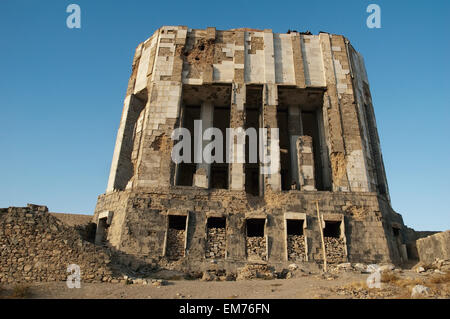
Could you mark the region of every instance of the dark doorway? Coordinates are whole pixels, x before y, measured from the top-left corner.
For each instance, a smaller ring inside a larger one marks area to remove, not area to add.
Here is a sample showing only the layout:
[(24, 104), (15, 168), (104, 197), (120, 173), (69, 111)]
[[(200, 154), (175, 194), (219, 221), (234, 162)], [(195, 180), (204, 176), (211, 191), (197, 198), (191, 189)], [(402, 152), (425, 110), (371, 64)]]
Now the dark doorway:
[(282, 190), (290, 190), (292, 184), (291, 167), (290, 142), (289, 133), (288, 126), (289, 128), (288, 117), (288, 112), (287, 107), (279, 106), (277, 108), (277, 123), (279, 130), (279, 136), (280, 158), (280, 164), (281, 186)]
[(211, 217), (207, 219), (207, 231), (206, 254), (206, 258), (225, 258), (226, 254), (226, 218), (218, 217)]
[[(191, 146), (191, 156), (190, 163), (181, 162), (178, 167), (177, 180), (177, 185), (182, 186), (193, 186), (193, 179), (197, 166), (194, 162), (194, 121), (200, 119), (200, 106), (184, 106), (183, 111), (183, 122), (182, 127), (183, 127), (189, 130), (191, 139), (189, 142)], [(183, 155), (183, 151), (182, 153), (179, 155)]]
[(323, 180), (323, 166), (321, 154), (321, 142), (319, 133), (317, 112), (310, 111), (312, 112), (302, 112), (303, 135), (311, 136), (313, 140), (314, 167), (315, 183), (317, 190), (325, 190)]
[[(250, 141), (249, 135), (245, 137), (245, 188), (246, 192), (255, 196), (260, 196), (262, 192), (261, 188), (262, 178), (260, 174), (259, 153), (259, 129), (262, 125), (261, 113), (262, 103), (262, 93), (263, 91), (261, 86), (247, 86), (246, 95), (245, 118), (244, 129), (253, 128), (256, 130), (256, 137), (257, 141)], [(251, 158), (256, 158), (256, 163), (251, 163)], [(256, 145), (250, 145), (250, 143), (256, 143)], [(252, 153), (256, 151), (256, 154)]]

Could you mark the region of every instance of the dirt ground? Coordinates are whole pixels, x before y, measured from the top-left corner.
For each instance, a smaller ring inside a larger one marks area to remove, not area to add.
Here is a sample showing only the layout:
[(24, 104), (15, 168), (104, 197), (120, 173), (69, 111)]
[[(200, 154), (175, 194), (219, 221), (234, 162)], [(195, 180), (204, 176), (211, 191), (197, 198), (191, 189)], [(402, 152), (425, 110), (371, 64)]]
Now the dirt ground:
[[(259, 279), (232, 281), (171, 280), (166, 280), (162, 286), (155, 286), (150, 283), (148, 284), (100, 283), (81, 283), (81, 288), (68, 288), (66, 282), (40, 283), (29, 284), (21, 287), (23, 291), (15, 297), (29, 298), (98, 299), (98, 298), (115, 299), (203, 299), (211, 298), (226, 299), (236, 298), (241, 299), (251, 298), (260, 299), (287, 299), (291, 298), (306, 299), (386, 298), (411, 298), (411, 288), (417, 284), (427, 284), (431, 289), (431, 294), (422, 298), (450, 298), (450, 282), (443, 280), (430, 280), (437, 277), (430, 273), (421, 274), (408, 270), (398, 270), (382, 277), (381, 289), (374, 288), (368, 289), (366, 283), (369, 274), (352, 271), (341, 271), (334, 273), (303, 274), (294, 278), (284, 279), (263, 280)], [(17, 287), (11, 286), (4, 286), (0, 296), (12, 296)]]

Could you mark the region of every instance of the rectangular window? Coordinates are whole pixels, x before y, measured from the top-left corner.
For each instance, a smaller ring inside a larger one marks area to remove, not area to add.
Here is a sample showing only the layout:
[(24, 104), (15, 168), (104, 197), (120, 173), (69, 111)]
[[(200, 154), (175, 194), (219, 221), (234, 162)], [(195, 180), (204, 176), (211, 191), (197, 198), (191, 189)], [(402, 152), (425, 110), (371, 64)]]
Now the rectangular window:
[(294, 260), (305, 261), (306, 259), (306, 250), (304, 232), (304, 220), (300, 219), (286, 219), (287, 244), (288, 260), (296, 261)]
[(226, 219), (217, 217), (211, 217), (207, 219), (207, 231), (206, 254), (206, 258), (211, 258), (216, 259), (225, 258), (226, 246)]
[(311, 136), (313, 141), (314, 168), (315, 181), (315, 185), (317, 190), (325, 190), (323, 180), (323, 166), (321, 152), (321, 142), (318, 124), (319, 124), (316, 110), (308, 112), (302, 112), (303, 135)]
[(327, 257), (327, 262), (331, 263), (341, 263), (346, 261), (346, 255), (345, 242), (341, 232), (342, 221), (325, 221), (324, 236), (325, 246)]
[(250, 259), (263, 260), (267, 260), (266, 249), (266, 242), (264, 229), (265, 227), (265, 219), (246, 219), (246, 235), (247, 233), (246, 242), (246, 247), (247, 257)]
[(185, 252), (186, 225), (187, 216), (179, 215), (168, 215), (168, 226), (166, 246), (166, 255), (169, 260), (177, 260), (184, 256)]

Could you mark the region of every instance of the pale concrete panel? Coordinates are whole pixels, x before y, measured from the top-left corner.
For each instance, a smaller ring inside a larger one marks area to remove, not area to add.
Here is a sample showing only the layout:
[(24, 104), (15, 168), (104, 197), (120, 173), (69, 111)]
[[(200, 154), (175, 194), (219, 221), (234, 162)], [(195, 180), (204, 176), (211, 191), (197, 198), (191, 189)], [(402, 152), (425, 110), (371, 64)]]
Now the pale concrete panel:
[(307, 35), (302, 35), (302, 51), (304, 59), (305, 79), (307, 86), (326, 86), (326, 83), (324, 73), (323, 62), (319, 36)]
[(292, 43), (292, 37), (288, 34), (274, 34), (273, 37), (274, 48), (275, 62), (275, 77), (276, 83), (288, 85), (295, 85), (295, 76), (293, 56)]

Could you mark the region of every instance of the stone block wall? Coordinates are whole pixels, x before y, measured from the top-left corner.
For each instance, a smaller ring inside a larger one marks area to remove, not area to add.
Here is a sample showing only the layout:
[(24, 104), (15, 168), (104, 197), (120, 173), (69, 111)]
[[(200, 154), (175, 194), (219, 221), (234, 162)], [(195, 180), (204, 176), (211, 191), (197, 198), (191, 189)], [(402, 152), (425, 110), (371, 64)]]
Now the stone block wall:
[(52, 281), (65, 281), (69, 275), (67, 271), (68, 265), (75, 264), (80, 266), (82, 282), (92, 282), (111, 281), (114, 277), (115, 271), (111, 264), (111, 253), (104, 249), (84, 240), (74, 228), (65, 224), (48, 212), (45, 206), (30, 205), (26, 207), (12, 207), (5, 209), (0, 209), (0, 283), (10, 283)]
[(450, 260), (450, 230), (443, 232), (439, 233), (423, 238), (419, 239), (416, 243), (419, 257), (422, 262), (430, 264), (434, 262), (437, 259)]
[[(159, 258), (164, 256), (164, 242), (168, 227), (167, 219), (168, 214), (187, 214), (188, 220), (186, 250), (186, 257), (181, 259), (204, 262), (209, 251), (208, 244), (207, 218), (212, 213), (226, 218), (226, 234), (225, 239), (226, 261), (248, 261), (247, 241), (245, 224), (246, 218), (266, 218), (264, 246), (257, 255), (261, 256), (268, 251), (267, 262), (285, 262), (289, 253), (285, 226), (285, 213), (305, 215), (307, 226), (304, 230), (304, 235), (307, 239), (307, 256), (309, 261), (321, 262), (323, 258), (315, 201), (319, 201), (320, 214), (343, 216), (345, 244), (330, 246), (330, 258), (341, 258), (354, 262), (400, 262), (399, 248), (391, 233), (387, 232), (397, 222), (383, 217), (393, 215), (393, 212), (380, 212), (387, 208), (379, 205), (386, 202), (373, 193), (348, 193), (287, 191), (279, 193), (268, 193), (263, 197), (247, 197), (244, 191), (196, 189), (189, 187), (173, 187), (170, 189), (148, 188), (146, 192), (130, 192), (126, 204), (128, 210), (119, 233), (110, 232), (108, 239), (112, 242), (118, 242), (114, 236), (120, 236), (121, 240), (118, 247), (127, 254)], [(107, 198), (118, 194), (101, 195), (96, 216), (105, 208), (104, 202), (114, 202)]]

